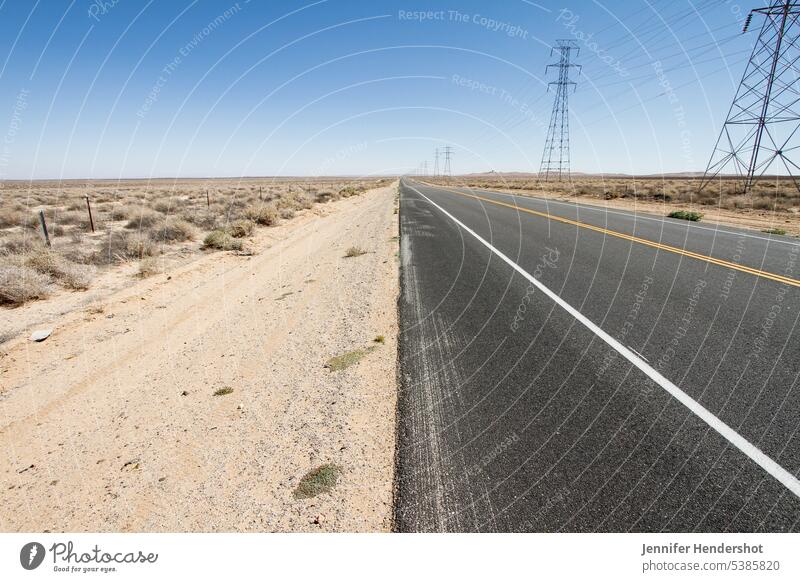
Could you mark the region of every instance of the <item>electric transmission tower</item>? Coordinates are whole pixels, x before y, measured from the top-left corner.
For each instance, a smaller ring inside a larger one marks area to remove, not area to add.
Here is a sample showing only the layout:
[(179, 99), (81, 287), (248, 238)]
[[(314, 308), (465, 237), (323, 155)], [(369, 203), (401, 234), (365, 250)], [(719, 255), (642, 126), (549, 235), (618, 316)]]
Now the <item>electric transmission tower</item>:
[(446, 146), (443, 148), (445, 157), (443, 175), (448, 177), (452, 176), (451, 166), (452, 146)]
[(439, 156), (440, 154), (438, 146), (435, 151), (434, 173), (434, 177), (437, 177), (439, 174)]
[(555, 97), (539, 173), (546, 180), (553, 178), (560, 180), (565, 177), (570, 177), (569, 124), (569, 115), (568, 98), (570, 87), (575, 88), (577, 84), (570, 80), (570, 69), (574, 67), (581, 68), (570, 61), (574, 54), (577, 58), (580, 50), (575, 40), (556, 40), (556, 46), (551, 49), (551, 56), (557, 53), (559, 57), (559, 62), (546, 66), (546, 73), (552, 67), (558, 67), (558, 80), (548, 84), (548, 92), (551, 85), (555, 85)]
[(800, 14), (800, 3), (782, 0), (775, 0), (767, 7), (752, 10), (748, 16), (743, 31), (747, 31), (754, 14), (763, 15), (764, 21), (743, 76), (703, 177), (701, 189), (724, 171), (733, 172), (745, 193), (770, 170), (776, 175), (787, 173), (795, 186), (800, 190), (796, 175), (800, 167), (791, 158), (799, 146), (800, 135), (796, 135), (800, 129), (800, 89), (798, 82), (800, 51), (800, 28), (797, 21)]

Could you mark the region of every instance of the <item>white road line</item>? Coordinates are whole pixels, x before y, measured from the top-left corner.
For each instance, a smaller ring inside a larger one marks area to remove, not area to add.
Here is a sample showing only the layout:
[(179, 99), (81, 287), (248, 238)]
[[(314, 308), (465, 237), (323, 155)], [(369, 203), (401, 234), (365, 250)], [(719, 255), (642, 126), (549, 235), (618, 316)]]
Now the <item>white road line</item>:
[(674, 384), (629, 349), (611, 336), (510, 259), (483, 238), (421, 192), (412, 186), (408, 186), (454, 222), (549, 297), (578, 321), (620, 354), (681, 403), (744, 454), (792, 492), (796, 496), (800, 499), (800, 481), (791, 473), (785, 469)]
[[(510, 197), (516, 201), (526, 199), (547, 204), (557, 204), (574, 208), (583, 211), (591, 211), (612, 214), (627, 217), (636, 220), (646, 220), (666, 224), (673, 224), (677, 226), (685, 226), (691, 229), (705, 230), (719, 234), (756, 239), (770, 243), (785, 244), (792, 246), (800, 246), (800, 242), (789, 239), (765, 237), (737, 231), (733, 231), (694, 224), (689, 222), (685, 224), (671, 221), (666, 218), (660, 218), (634, 212), (616, 211), (602, 207), (530, 196), (520, 196), (504, 192), (465, 187), (460, 189), (475, 192), (480, 192)], [(430, 186), (435, 188), (435, 184)]]

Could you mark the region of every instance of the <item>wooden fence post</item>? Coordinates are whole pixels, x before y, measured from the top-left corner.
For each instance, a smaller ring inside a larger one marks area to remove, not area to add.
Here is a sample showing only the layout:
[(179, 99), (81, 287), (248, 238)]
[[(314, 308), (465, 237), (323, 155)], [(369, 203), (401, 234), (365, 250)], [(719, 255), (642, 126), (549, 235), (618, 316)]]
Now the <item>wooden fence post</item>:
[(46, 223), (45, 214), (43, 210), (39, 210), (39, 216), (43, 232), (47, 246), (50, 247), (51, 243)]
[(93, 220), (92, 212), (90, 204), (90, 200), (88, 194), (85, 196), (88, 213), (89, 217), (91, 230), (94, 234), (95, 228)]

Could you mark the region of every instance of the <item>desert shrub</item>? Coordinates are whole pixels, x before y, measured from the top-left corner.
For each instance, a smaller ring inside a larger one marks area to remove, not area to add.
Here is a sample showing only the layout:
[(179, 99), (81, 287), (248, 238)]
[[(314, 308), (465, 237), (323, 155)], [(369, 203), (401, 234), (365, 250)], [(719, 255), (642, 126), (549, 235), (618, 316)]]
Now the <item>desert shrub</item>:
[(674, 211), (669, 214), (668, 217), (672, 218), (698, 222), (701, 220), (703, 215), (700, 213), (692, 211), (685, 211), (681, 210), (679, 211)]
[(237, 220), (229, 225), (226, 230), (231, 237), (238, 238), (243, 238), (251, 235), (255, 228), (255, 223), (250, 220)]
[(45, 247), (43, 240), (38, 236), (31, 233), (24, 233), (7, 237), (2, 240), (2, 253), (8, 255), (18, 255), (28, 253), (34, 250)]
[(110, 220), (117, 221), (128, 220), (132, 214), (132, 209), (125, 205), (115, 205), (108, 211), (108, 216)]
[(315, 193), (315, 201), (321, 203), (329, 202), (336, 197), (335, 193), (330, 190), (323, 190)]
[(139, 265), (138, 274), (140, 277), (145, 278), (164, 272), (162, 261), (155, 257), (146, 257), (141, 260)]
[(154, 227), (164, 220), (163, 214), (146, 208), (141, 208), (132, 214), (128, 222), (125, 227), (129, 229), (144, 229)]
[(25, 261), (26, 265), (40, 273), (49, 276), (57, 282), (67, 288), (82, 290), (88, 289), (95, 272), (94, 268), (89, 265), (74, 263), (55, 251), (43, 248), (26, 256)]
[(260, 206), (253, 206), (246, 209), (243, 215), (257, 224), (264, 226), (270, 226), (276, 224), (278, 219), (278, 211), (273, 205), (262, 205)]
[(343, 188), (339, 191), (339, 195), (344, 198), (358, 195), (364, 192), (364, 189), (360, 187), (356, 187), (351, 185), (352, 186), (347, 186)]
[(313, 200), (305, 195), (305, 193), (295, 192), (289, 192), (280, 197), (275, 204), (279, 210), (288, 209), (296, 210), (309, 209), (313, 206)]
[(216, 224), (216, 218), (213, 214), (206, 212), (204, 208), (202, 211), (190, 212), (185, 212), (180, 218), (203, 229), (212, 229)]
[(89, 258), (90, 262), (97, 265), (106, 265), (141, 259), (145, 257), (156, 256), (159, 252), (158, 245), (145, 236), (123, 232), (110, 231), (107, 238), (103, 242), (92, 254)]
[[(64, 225), (76, 225), (82, 228), (87, 228), (89, 225), (88, 213), (84, 212), (64, 212), (55, 217), (54, 223)], [(52, 225), (48, 222), (48, 229)], [(97, 226), (97, 222), (95, 219), (95, 223)]]
[(218, 229), (208, 234), (203, 241), (204, 248), (207, 248), (221, 250), (234, 250), (238, 251), (244, 248), (243, 242), (239, 239), (234, 238), (224, 230)]
[(152, 240), (164, 243), (170, 243), (194, 240), (196, 236), (195, 228), (189, 222), (179, 219), (167, 219), (163, 224), (153, 229), (149, 232), (149, 236)]
[(9, 208), (0, 210), (0, 228), (8, 228), (23, 225), (25, 213), (20, 211)]
[(13, 265), (6, 265), (0, 264), (0, 303), (5, 304), (18, 305), (31, 300), (44, 298), (51, 292), (50, 278), (28, 267)]
[(168, 213), (174, 208), (170, 201), (166, 200), (159, 200), (154, 203), (152, 207), (155, 210), (162, 213)]
[(352, 246), (347, 249), (345, 256), (347, 258), (351, 258), (358, 257), (367, 253), (368, 252), (357, 246)]
[(284, 208), (279, 211), (280, 218), (285, 219), (290, 219), (294, 217), (296, 213), (296, 211), (292, 208)]

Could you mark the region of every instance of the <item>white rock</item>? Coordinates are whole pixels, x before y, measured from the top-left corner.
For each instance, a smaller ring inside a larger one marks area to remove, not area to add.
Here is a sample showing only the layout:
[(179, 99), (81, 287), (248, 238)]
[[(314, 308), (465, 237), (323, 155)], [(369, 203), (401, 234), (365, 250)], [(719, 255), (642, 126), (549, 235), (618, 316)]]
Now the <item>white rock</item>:
[(38, 342), (44, 341), (46, 339), (52, 334), (53, 329), (44, 329), (40, 330), (37, 330), (33, 332), (30, 339), (33, 341)]

